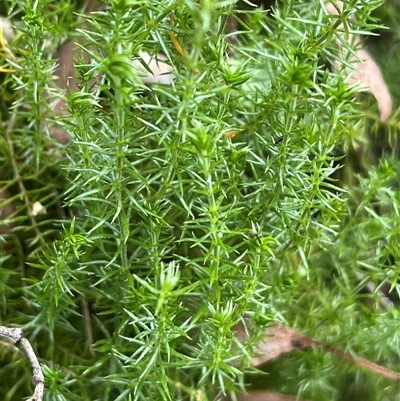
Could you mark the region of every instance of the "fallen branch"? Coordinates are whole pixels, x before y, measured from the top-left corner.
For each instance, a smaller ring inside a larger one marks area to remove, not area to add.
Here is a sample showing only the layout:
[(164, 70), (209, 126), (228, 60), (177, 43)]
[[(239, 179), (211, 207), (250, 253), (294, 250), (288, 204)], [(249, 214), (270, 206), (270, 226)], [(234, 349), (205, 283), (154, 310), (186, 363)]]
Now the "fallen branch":
[(20, 344), (24, 349), (31, 363), (33, 370), (33, 379), (35, 386), (35, 390), (33, 396), (26, 401), (42, 401), (44, 392), (44, 377), (37, 357), (31, 345), (27, 339), (23, 335), (22, 329), (18, 328), (8, 328), (0, 325), (0, 336), (9, 340), (16, 344)]
[[(284, 354), (289, 353), (296, 349), (315, 347), (325, 350), (341, 358), (354, 363), (360, 367), (367, 369), (388, 379), (400, 382), (400, 373), (394, 371), (365, 359), (360, 357), (354, 356), (349, 353), (332, 346), (325, 344), (318, 340), (309, 337), (289, 327), (283, 325), (277, 324), (266, 329), (262, 340), (258, 342), (256, 349), (258, 356), (251, 360), (252, 365), (256, 367), (275, 359)], [(246, 340), (247, 335), (243, 326), (238, 325), (235, 329), (237, 336), (242, 342)]]

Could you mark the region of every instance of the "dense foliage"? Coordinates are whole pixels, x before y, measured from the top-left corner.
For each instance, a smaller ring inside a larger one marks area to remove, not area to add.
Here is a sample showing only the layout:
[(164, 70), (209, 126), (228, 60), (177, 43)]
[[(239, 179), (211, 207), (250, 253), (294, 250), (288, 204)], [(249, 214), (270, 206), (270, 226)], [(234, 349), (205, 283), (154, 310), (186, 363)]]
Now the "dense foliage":
[[(382, 125), (373, 96), (359, 94), (359, 86), (347, 84), (350, 55), (356, 45), (348, 41), (350, 33), (365, 34), (383, 29), (373, 17), (386, 17), (385, 44), (376, 39), (369, 42), (378, 56), (398, 108), (399, 22), (395, 18), (398, 1), (349, 1), (338, 16), (327, 14), (322, 1), (277, 1), (269, 11), (255, 9), (233, 12), (236, 1), (113, 0), (108, 9), (88, 16), (70, 0), (5, 1), (1, 8), (19, 30), (12, 41), (2, 43), (0, 185), (7, 193), (4, 203), (13, 208), (3, 227), (0, 275), (1, 325), (22, 327), (41, 360), (46, 378), (46, 400), (213, 400), (244, 387), (245, 382), (314, 400), (399, 400), (399, 385), (317, 350), (297, 351), (267, 366), (269, 376), (245, 376), (254, 345), (270, 321), (281, 321), (317, 339), (399, 371), (400, 213), (399, 109)], [(0, 342), (1, 400), (10, 401), (32, 393), (31, 369), (20, 353)], [(79, 42), (83, 53), (74, 60), (80, 83), (76, 93), (65, 93), (55, 85), (56, 51), (67, 37)], [(146, 87), (131, 60), (144, 64), (140, 51), (165, 54), (176, 76), (172, 84)], [(64, 147), (50, 137), (55, 122), (70, 134), (73, 140)], [(48, 95), (65, 98), (68, 108), (62, 116), (52, 113)], [(239, 322), (249, 327), (250, 339), (243, 346), (232, 329)], [(227, 18), (236, 18), (236, 36), (226, 30)], [(171, 30), (187, 55), (180, 54), (172, 39)], [(342, 70), (333, 68), (337, 60), (343, 61)]]

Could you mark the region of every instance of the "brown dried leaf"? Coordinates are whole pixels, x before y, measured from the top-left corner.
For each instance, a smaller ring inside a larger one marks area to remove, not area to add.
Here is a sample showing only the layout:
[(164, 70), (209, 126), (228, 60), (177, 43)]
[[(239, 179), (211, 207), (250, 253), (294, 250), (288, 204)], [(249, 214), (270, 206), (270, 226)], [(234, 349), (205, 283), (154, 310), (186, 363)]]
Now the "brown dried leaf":
[[(309, 337), (289, 327), (278, 324), (270, 327), (265, 330), (263, 339), (256, 345), (255, 352), (259, 355), (251, 360), (252, 364), (257, 367), (295, 349), (300, 349), (314, 346), (318, 347), (339, 357), (354, 363), (360, 367), (367, 369), (391, 380), (400, 382), (400, 374), (396, 372), (367, 360), (363, 358), (354, 356), (346, 352), (329, 345), (324, 344), (320, 341)], [(241, 342), (246, 342), (247, 335), (242, 325), (235, 327), (236, 335)]]
[[(276, 325), (270, 327), (265, 330), (265, 335), (261, 341), (257, 345), (255, 352), (259, 355), (251, 360), (252, 364), (257, 367), (267, 362), (277, 358), (281, 355), (292, 351), (295, 349), (303, 348), (312, 346), (315, 342), (315, 341), (289, 327), (281, 325)], [(247, 336), (242, 327), (237, 327), (236, 332), (238, 337), (242, 342), (246, 341)]]
[(392, 110), (392, 99), (379, 67), (366, 50), (361, 49), (356, 52), (358, 59), (359, 60), (353, 59), (353, 64), (356, 69), (352, 74), (349, 83), (357, 83), (366, 87), (373, 95), (377, 100), (380, 113), (380, 121), (385, 122), (389, 116)]
[(10, 21), (5, 18), (0, 16), (0, 42), (4, 44), (4, 40), (8, 42), (12, 41), (14, 37), (14, 34), (12, 26)]
[(166, 85), (170, 85), (175, 78), (175, 76), (172, 72), (172, 68), (170, 64), (167, 63), (167, 57), (160, 53), (154, 56), (151, 55), (144, 51), (140, 51), (139, 55), (143, 61), (148, 67), (152, 71), (151, 75), (143, 66), (139, 61), (135, 60), (133, 64), (145, 84), (152, 84), (157, 83)]
[[(160, 83), (170, 85), (175, 76), (172, 72), (172, 67), (167, 62), (166, 56), (159, 54), (152, 56), (146, 52), (140, 51), (139, 55), (143, 63), (147, 65), (149, 69), (144, 68), (141, 62), (137, 60), (133, 61), (132, 68), (135, 68), (145, 84)], [(73, 61), (77, 56), (87, 58), (87, 55), (80, 49), (76, 49), (77, 46), (72, 42), (68, 41), (62, 45), (55, 56), (59, 59), (55, 82), (61, 89), (69, 89), (72, 93), (76, 92), (78, 88), (76, 79), (72, 78), (76, 74)], [(67, 144), (71, 139), (70, 135), (60, 126), (50, 126), (51, 136), (58, 142), (62, 144)], [(53, 100), (49, 99), (52, 104), (52, 109), (57, 115), (62, 115), (66, 107), (66, 103), (64, 99)], [(96, 1), (89, 1), (85, 11), (86, 14), (104, 8), (104, 5)], [(89, 85), (93, 86), (101, 80), (100, 75), (97, 80), (93, 80)], [(150, 69), (152, 73), (147, 70)]]
[[(73, 62), (75, 56), (85, 56), (81, 50), (75, 51), (75, 44), (71, 41), (67, 41), (59, 48), (56, 54), (56, 58), (58, 59), (58, 66), (56, 70), (56, 75), (55, 82), (60, 88), (65, 90), (68, 88), (72, 93), (77, 91), (77, 81), (73, 77), (75, 74), (75, 70)], [(56, 125), (50, 124), (50, 133), (51, 137), (61, 144), (66, 144), (71, 140), (71, 136), (61, 127)], [(49, 102), (53, 111), (58, 115), (62, 115), (66, 107), (66, 103), (64, 99), (58, 99), (56, 100), (49, 98)], [(91, 12), (100, 10), (104, 6), (97, 1), (92, 0), (87, 3), (85, 10), (86, 15), (91, 13)], [(95, 81), (90, 83), (94, 85)]]
[[(353, 64), (355, 71), (352, 72), (348, 83), (355, 84), (359, 84), (365, 87), (377, 100), (380, 113), (380, 118), (382, 122), (386, 121), (392, 110), (392, 101), (390, 93), (378, 65), (367, 51), (360, 47), (355, 53), (350, 62)], [(335, 15), (343, 11), (343, 2), (337, 0), (336, 7), (331, 3), (326, 3), (326, 8), (329, 13)], [(358, 44), (361, 42), (360, 37), (356, 36), (357, 37), (350, 37), (349, 41), (354, 41)], [(340, 69), (342, 64), (336, 63), (335, 68)], [(342, 48), (340, 41), (337, 40), (339, 47)], [(338, 29), (344, 28), (341, 24)]]

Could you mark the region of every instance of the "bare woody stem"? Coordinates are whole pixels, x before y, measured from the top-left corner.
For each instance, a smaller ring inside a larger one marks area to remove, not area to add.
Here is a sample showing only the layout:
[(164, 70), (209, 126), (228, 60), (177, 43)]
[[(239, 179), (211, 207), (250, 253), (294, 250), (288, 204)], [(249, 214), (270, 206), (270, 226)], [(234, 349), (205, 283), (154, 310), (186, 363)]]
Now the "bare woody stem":
[(0, 337), (4, 338), (22, 346), (26, 353), (31, 363), (33, 370), (33, 379), (35, 386), (34, 395), (26, 401), (42, 401), (44, 392), (44, 377), (37, 357), (30, 343), (23, 335), (22, 329), (18, 328), (8, 328), (0, 325)]

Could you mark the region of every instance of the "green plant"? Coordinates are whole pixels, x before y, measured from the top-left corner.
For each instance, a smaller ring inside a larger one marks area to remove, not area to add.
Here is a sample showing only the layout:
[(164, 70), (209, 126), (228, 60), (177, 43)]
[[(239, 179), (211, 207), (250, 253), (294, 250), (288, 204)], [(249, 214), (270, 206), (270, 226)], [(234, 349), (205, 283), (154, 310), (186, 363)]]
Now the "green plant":
[[(320, 339), (396, 369), (399, 360), (398, 307), (381, 310), (382, 285), (399, 292), (399, 157), (383, 155), (379, 166), (360, 167), (359, 185), (346, 187), (355, 172), (348, 150), (360, 146), (360, 137), (370, 121), (364, 118), (357, 96), (358, 86), (348, 84), (346, 75), (330, 68), (336, 60), (346, 61), (355, 46), (347, 42), (349, 32), (366, 32), (378, 27), (369, 15), (382, 1), (350, 1), (339, 16), (328, 15), (320, 2), (276, 2), (273, 11), (251, 10), (238, 22), (242, 33), (232, 45), (224, 28), (236, 1), (157, 1), (113, 0), (109, 9), (89, 16), (73, 16), (71, 1), (4, 2), (21, 33), (10, 46), (13, 57), (2, 57), (14, 71), (3, 76), (2, 105), (1, 187), (9, 192), (6, 202), (16, 209), (8, 218), (13, 230), (4, 233), (1, 271), (2, 325), (21, 325), (42, 360), (46, 381), (46, 400), (212, 400), (244, 388), (244, 375), (255, 344), (270, 321), (283, 321)], [(343, 399), (346, 391), (337, 381), (338, 363), (326, 354), (303, 351), (279, 361), (271, 387), (318, 400)], [(55, 66), (54, 53), (66, 36), (78, 37), (83, 54), (74, 60), (80, 85), (68, 98), (54, 83)], [(132, 64), (133, 59), (144, 65), (140, 50), (153, 54), (164, 52), (176, 76), (171, 86), (155, 85), (148, 89)], [(14, 365), (7, 350), (2, 371), (13, 385), (0, 392), (2, 400), (29, 394), (30, 372)], [(396, 399), (398, 386), (380, 380), (371, 383), (376, 399)], [(63, 127), (74, 139), (64, 148), (51, 141), (51, 121)], [(65, 100), (68, 108), (63, 116), (55, 115), (49, 105), (49, 93)], [(250, 341), (242, 345), (232, 330), (237, 322), (250, 327)], [(171, 38), (171, 30), (188, 56), (179, 53)], [(374, 283), (374, 292), (363, 291), (367, 283)], [(342, 368), (352, 373), (356, 369), (342, 363)], [(395, 119), (387, 125), (398, 132)], [(73, 31), (83, 19), (87, 25)], [(339, 53), (338, 38), (344, 45)], [(357, 19), (350, 18), (357, 9)]]

